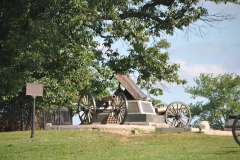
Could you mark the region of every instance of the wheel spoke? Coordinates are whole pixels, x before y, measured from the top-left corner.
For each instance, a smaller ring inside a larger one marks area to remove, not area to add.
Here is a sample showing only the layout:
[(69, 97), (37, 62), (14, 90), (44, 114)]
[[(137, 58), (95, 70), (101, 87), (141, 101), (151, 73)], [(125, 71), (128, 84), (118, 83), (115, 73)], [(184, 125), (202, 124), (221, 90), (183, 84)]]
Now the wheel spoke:
[(178, 102), (177, 105), (177, 114), (179, 112), (178, 107)]
[(183, 115), (181, 119), (189, 119), (189, 117), (183, 117)]
[(176, 120), (175, 118), (172, 122), (171, 127), (175, 126)]
[(85, 94), (84, 96), (84, 104), (86, 105), (87, 104), (87, 100)]
[(89, 118), (92, 119), (92, 115), (90, 111), (88, 114), (89, 114)]
[(187, 122), (186, 122), (182, 119), (179, 120), (186, 125), (187, 125)]
[(122, 108), (120, 111), (120, 113), (125, 113), (125, 109)]
[(120, 107), (121, 109), (124, 104), (124, 101), (122, 101), (123, 102), (119, 105), (119, 109)]
[(89, 97), (88, 106), (91, 106), (93, 103), (92, 99), (90, 98)]
[(85, 113), (84, 111), (80, 117), (81, 119), (82, 117)]
[(119, 118), (119, 122), (123, 121), (122, 120), (122, 116), (120, 112), (118, 116)]
[(88, 122), (90, 123), (91, 122), (90, 117), (90, 113), (88, 113)]
[(84, 99), (85, 98), (81, 98), (80, 101), (83, 106), (85, 104)]
[(179, 113), (183, 114), (185, 111), (185, 109), (182, 109), (182, 105), (179, 112)]
[(169, 113), (170, 111), (173, 115), (175, 113), (171, 110), (173, 109), (169, 109)]
[(117, 95), (116, 100), (117, 98), (116, 105), (117, 107), (119, 104), (119, 97)]

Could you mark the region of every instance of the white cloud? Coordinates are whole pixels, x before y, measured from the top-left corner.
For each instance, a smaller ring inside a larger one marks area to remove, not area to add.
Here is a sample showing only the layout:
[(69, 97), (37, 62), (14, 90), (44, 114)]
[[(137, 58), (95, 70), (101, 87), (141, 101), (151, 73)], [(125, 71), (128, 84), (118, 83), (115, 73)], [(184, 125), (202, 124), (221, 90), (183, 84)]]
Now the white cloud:
[(215, 76), (219, 74), (223, 74), (228, 72), (228, 71), (224, 66), (223, 64), (215, 64), (205, 63), (201, 64), (197, 63), (193, 64), (187, 64), (186, 61), (181, 60), (177, 62), (179, 63), (181, 67), (179, 73), (180, 79), (185, 79), (187, 80), (189, 85), (192, 85), (194, 83), (193, 78), (199, 77), (200, 75), (200, 73), (207, 73), (205, 74), (211, 73)]
[(187, 45), (174, 48), (175, 51), (180, 52), (196, 53), (200, 54), (213, 55), (218, 55), (226, 53), (229, 47), (225, 43), (216, 41), (203, 41), (205, 42), (194, 43), (189, 45), (189, 44)]
[(180, 61), (181, 67), (181, 71), (188, 75), (195, 76), (199, 76), (201, 72), (202, 73), (213, 73), (215, 75), (219, 74), (223, 74), (227, 72), (228, 70), (224, 68), (223, 69), (223, 64), (208, 64), (210, 63), (198, 64), (199, 63), (187, 65), (185, 61)]

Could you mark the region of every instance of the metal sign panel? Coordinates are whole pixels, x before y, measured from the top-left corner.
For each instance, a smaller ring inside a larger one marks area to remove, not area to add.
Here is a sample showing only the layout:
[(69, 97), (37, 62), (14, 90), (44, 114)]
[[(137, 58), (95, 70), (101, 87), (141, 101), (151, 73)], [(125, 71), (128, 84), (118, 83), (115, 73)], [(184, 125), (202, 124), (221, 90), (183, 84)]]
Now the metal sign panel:
[(125, 88), (136, 100), (145, 100), (147, 99), (147, 95), (145, 94), (144, 93), (133, 81), (131, 78), (123, 75), (118, 74), (118, 75), (115, 76), (117, 79)]
[(132, 102), (128, 101), (128, 113), (140, 113), (139, 106), (138, 108), (138, 103), (136, 102)]
[(141, 102), (142, 106), (143, 112), (148, 113), (154, 113), (154, 111), (150, 102)]
[(38, 84), (38, 83), (34, 81), (33, 83), (27, 83), (26, 91), (26, 95), (30, 95), (34, 97), (41, 96), (43, 96), (43, 86), (45, 85), (41, 84)]

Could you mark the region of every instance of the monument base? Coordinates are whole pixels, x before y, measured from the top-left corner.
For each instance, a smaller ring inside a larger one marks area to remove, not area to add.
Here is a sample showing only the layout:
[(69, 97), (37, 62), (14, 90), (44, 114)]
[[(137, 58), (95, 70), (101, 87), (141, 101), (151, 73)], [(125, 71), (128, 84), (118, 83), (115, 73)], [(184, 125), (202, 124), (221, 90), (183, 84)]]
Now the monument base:
[[(124, 124), (130, 124), (145, 125), (149, 125), (151, 123), (165, 123), (165, 119), (164, 115), (159, 115), (143, 114), (128, 114), (127, 116)], [(99, 115), (98, 114), (97, 119), (94, 120), (94, 123), (101, 123), (105, 119), (108, 114), (104, 114), (106, 113)]]

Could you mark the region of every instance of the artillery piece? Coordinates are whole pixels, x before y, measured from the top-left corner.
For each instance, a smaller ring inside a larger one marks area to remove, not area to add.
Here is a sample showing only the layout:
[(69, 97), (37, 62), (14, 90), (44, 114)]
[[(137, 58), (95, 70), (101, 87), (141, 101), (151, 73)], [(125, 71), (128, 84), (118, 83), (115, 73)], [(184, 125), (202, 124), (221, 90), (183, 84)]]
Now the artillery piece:
[[(123, 124), (125, 121), (127, 114), (128, 109), (128, 105), (127, 100), (123, 93), (119, 93), (111, 95), (112, 96), (102, 98), (95, 101), (94, 97), (89, 93), (87, 92), (88, 93), (84, 93), (81, 97), (78, 104), (78, 111), (80, 120), (82, 124), (89, 124), (93, 123), (98, 114), (102, 113), (104, 111), (110, 111), (112, 119), (112, 123), (118, 123)], [(82, 111), (82, 115), (81, 113)]]
[[(83, 94), (80, 98), (78, 105), (78, 111), (81, 124), (90, 124), (94, 122), (99, 123), (116, 123), (123, 124), (124, 122), (127, 124), (141, 124), (141, 125), (153, 123), (164, 123), (169, 124), (169, 128), (182, 127), (187, 127), (190, 123), (191, 119), (191, 115), (189, 107), (185, 104), (181, 102), (174, 102), (169, 105), (165, 103), (161, 103), (157, 104), (153, 107), (151, 102), (146, 101), (147, 96), (130, 78), (123, 75), (116, 75), (115, 77), (119, 82), (119, 89), (112, 95), (107, 97), (101, 98), (95, 101), (94, 97), (88, 92)], [(120, 87), (120, 83), (125, 88), (124, 92)]]
[(236, 115), (230, 114), (229, 117), (230, 119), (234, 119), (232, 126), (232, 134), (234, 139), (239, 146), (240, 144), (240, 114)]
[(154, 106), (156, 114), (160, 115), (164, 115), (166, 124), (169, 124), (169, 127), (172, 128), (179, 127), (183, 128), (188, 126), (190, 124), (191, 118), (191, 113), (189, 107), (184, 103), (179, 101), (175, 101), (177, 102), (174, 102), (169, 105), (165, 103), (159, 103)]

